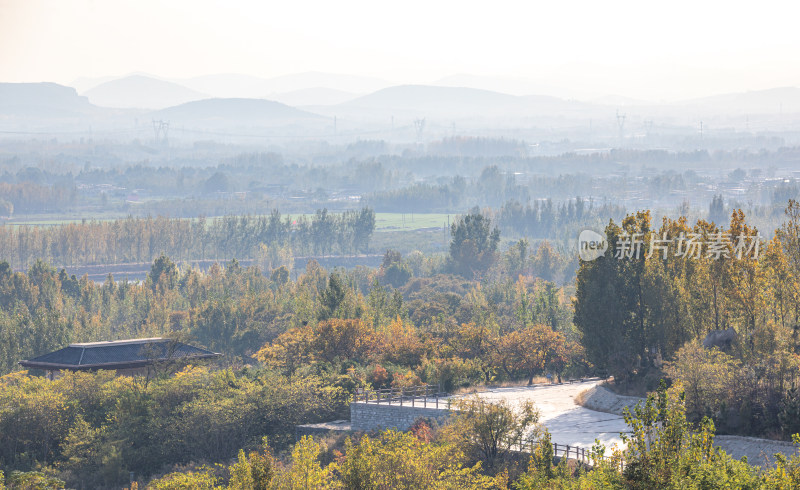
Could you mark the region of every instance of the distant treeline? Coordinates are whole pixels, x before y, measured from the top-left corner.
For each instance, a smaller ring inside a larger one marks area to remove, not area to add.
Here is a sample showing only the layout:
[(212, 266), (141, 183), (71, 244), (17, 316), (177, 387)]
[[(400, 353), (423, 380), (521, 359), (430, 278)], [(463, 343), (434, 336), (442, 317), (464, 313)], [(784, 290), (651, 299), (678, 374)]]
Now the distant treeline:
[(616, 175), (600, 177), (582, 173), (551, 175), (527, 175), (504, 171), (497, 164), (484, 168), (476, 179), (468, 179), (459, 175), (432, 183), (415, 183), (409, 186), (380, 191), (364, 196), (363, 201), (379, 212), (445, 212), (477, 206), (487, 206), (498, 207), (509, 201), (518, 201), (524, 203), (536, 198), (543, 198), (566, 201), (582, 195), (605, 196), (617, 200), (621, 198), (620, 189), (631, 188), (648, 196), (667, 195), (673, 191), (686, 192), (700, 180), (694, 173), (680, 174), (673, 171), (665, 171), (653, 176), (638, 178)]
[(272, 257), (271, 261), (279, 261), (277, 255), (305, 254), (358, 253), (367, 251), (375, 225), (375, 214), (370, 208), (334, 214), (322, 208), (309, 218), (305, 216), (283, 216), (276, 209), (268, 216), (260, 215), (228, 216), (210, 219), (200, 218), (192, 220), (160, 217), (132, 218), (101, 222), (95, 221), (47, 227), (23, 226), (0, 226), (0, 260), (7, 260), (14, 268), (26, 268), (40, 258), (63, 266), (74, 265), (131, 262), (150, 262), (163, 253), (180, 260), (233, 257), (243, 259)]
[(61, 211), (65, 208), (75, 204), (77, 197), (77, 189), (73, 186), (56, 185), (52, 186), (46, 186), (28, 182), (19, 183), (15, 184), (0, 182), (0, 216), (10, 216), (14, 213), (36, 213)]
[(445, 155), (495, 156), (527, 156), (528, 151), (525, 141), (499, 138), (455, 136), (432, 142), (430, 142), (427, 147), (428, 154)]
[[(675, 207), (699, 185), (726, 184), (724, 188), (743, 187), (747, 193), (735, 198), (757, 205), (781, 204), (797, 194), (795, 182), (764, 181), (778, 165), (796, 165), (800, 150), (792, 148), (761, 154), (742, 152), (671, 152), (660, 150), (615, 150), (545, 156), (526, 156), (524, 143), (514, 140), (456, 137), (430, 143), (426, 151), (392, 154), (392, 147), (382, 142), (362, 142), (311, 157), (273, 153), (249, 153), (213, 157), (187, 154), (163, 166), (145, 161), (126, 162), (114, 156), (115, 148), (100, 161), (76, 167), (75, 156), (58, 155), (43, 169), (26, 157), (0, 160), (0, 216), (79, 211), (103, 212), (141, 216), (162, 214), (177, 217), (259, 213), (259, 209), (277, 207), (287, 212), (311, 212), (319, 208), (352, 208), (355, 196), (378, 212), (457, 212), (476, 206), (498, 207), (510, 200), (525, 202), (539, 198), (564, 200), (579, 196), (594, 196), (600, 199), (640, 198), (650, 206)], [(728, 175), (709, 177), (708, 169), (730, 170), (735, 165), (742, 166)], [(707, 170), (703, 176), (691, 169), (699, 167)]]
[(523, 204), (518, 201), (510, 201), (503, 205), (495, 218), (500, 229), (506, 234), (513, 236), (523, 236), (533, 238), (550, 238), (559, 237), (563, 231), (598, 224), (613, 218), (619, 219), (625, 215), (624, 207), (606, 203), (596, 206), (593, 202), (577, 196), (576, 199), (556, 204), (550, 199)]

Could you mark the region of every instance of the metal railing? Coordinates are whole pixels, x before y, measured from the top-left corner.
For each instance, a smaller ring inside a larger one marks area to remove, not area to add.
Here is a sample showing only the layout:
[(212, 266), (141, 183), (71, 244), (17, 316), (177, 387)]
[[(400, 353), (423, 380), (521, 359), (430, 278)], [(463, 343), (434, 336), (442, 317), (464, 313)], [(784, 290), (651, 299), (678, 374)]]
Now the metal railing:
[[(597, 457), (592, 450), (583, 447), (571, 445), (559, 444), (555, 442), (551, 442), (554, 458), (571, 459), (588, 466), (593, 466)], [(540, 441), (528, 439), (517, 443), (512, 446), (512, 449), (523, 453), (532, 454)], [(624, 470), (625, 464), (624, 460), (617, 461), (612, 457), (603, 455), (602, 459), (611, 462), (616, 462), (619, 466), (619, 470)]]
[[(582, 447), (566, 445), (556, 443), (552, 443), (554, 458), (561, 457), (565, 459), (574, 459), (586, 465), (593, 466), (594, 462), (597, 458), (591, 449), (587, 449)], [(617, 461), (612, 457), (603, 455), (602, 459), (606, 461), (612, 462), (616, 461), (619, 465), (619, 470), (624, 470), (625, 466), (625, 459)]]
[(401, 406), (405, 406), (429, 408), (446, 408), (451, 409), (451, 401), (447, 393), (440, 392), (437, 386), (433, 385), (418, 385), (420, 386), (402, 387), (395, 387), (379, 389), (361, 389), (357, 390), (354, 396), (354, 401), (359, 402), (381, 404), (398, 404)]
[[(359, 388), (354, 395), (354, 401), (359, 402), (377, 404), (396, 404), (400, 406), (446, 409), (450, 410), (452, 401), (449, 394), (440, 392), (436, 385), (420, 385), (409, 387), (395, 387), (379, 389), (367, 389)], [(572, 459), (586, 465), (592, 466), (596, 458), (590, 449), (572, 445), (559, 444), (552, 441), (553, 454), (554, 458)], [(512, 445), (512, 450), (532, 454), (539, 441), (527, 439), (518, 441)], [(621, 470), (625, 467), (624, 461), (617, 461)], [(602, 458), (607, 461), (614, 461), (613, 457), (606, 456)]]

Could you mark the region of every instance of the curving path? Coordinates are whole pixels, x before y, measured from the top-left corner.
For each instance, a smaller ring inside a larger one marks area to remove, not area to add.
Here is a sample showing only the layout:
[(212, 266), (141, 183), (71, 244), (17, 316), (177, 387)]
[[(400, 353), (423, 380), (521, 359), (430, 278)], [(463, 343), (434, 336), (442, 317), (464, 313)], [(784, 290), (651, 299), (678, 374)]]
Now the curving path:
[(474, 394), (487, 400), (496, 401), (505, 400), (514, 405), (526, 400), (533, 401), (540, 412), (540, 422), (550, 431), (553, 442), (586, 448), (590, 448), (597, 439), (609, 449), (614, 445), (624, 446), (619, 433), (628, 431), (622, 416), (588, 409), (577, 404), (575, 400), (578, 394), (599, 384), (600, 379), (569, 384), (522, 387), (496, 388)]
[[(527, 400), (533, 401), (539, 409), (541, 414), (540, 420), (552, 435), (553, 442), (588, 448), (592, 446), (596, 438), (609, 449), (615, 444), (624, 447), (619, 433), (629, 430), (621, 415), (623, 406), (633, 406), (640, 398), (620, 396), (601, 386), (601, 380), (593, 380), (580, 383), (526, 387), (496, 388), (475, 394), (489, 400), (506, 400), (512, 404)], [(715, 446), (720, 447), (737, 460), (747, 456), (749, 464), (764, 466), (772, 465), (775, 453), (781, 453), (789, 457), (799, 450), (792, 443), (751, 437), (718, 435), (715, 438)], [(576, 398), (585, 390), (589, 396), (584, 395), (584, 406), (577, 405)]]

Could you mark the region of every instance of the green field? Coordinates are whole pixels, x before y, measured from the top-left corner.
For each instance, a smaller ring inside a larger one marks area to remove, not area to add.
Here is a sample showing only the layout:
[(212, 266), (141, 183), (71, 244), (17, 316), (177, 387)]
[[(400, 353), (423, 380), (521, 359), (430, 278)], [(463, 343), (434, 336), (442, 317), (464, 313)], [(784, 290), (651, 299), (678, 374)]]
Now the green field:
[[(407, 231), (431, 228), (441, 228), (454, 219), (456, 215), (452, 215), (441, 213), (426, 213), (422, 214), (410, 213), (376, 213), (376, 231)], [(98, 221), (112, 221), (116, 219), (123, 219), (127, 216), (115, 216), (106, 214), (84, 217), (68, 216), (44, 215), (38, 217), (22, 217), (18, 219), (14, 218), (4, 221), (0, 221), (0, 224), (15, 226), (54, 226), (93, 220)], [(302, 215), (309, 219), (313, 216), (313, 212)], [(301, 216), (299, 215), (287, 215), (291, 216)]]
[(405, 230), (412, 230), (447, 226), (448, 220), (453, 220), (456, 215), (452, 215), (437, 213), (424, 214), (382, 213), (376, 213), (376, 231)]
[(17, 226), (53, 226), (64, 225), (74, 223), (81, 223), (84, 221), (89, 222), (93, 220), (98, 222), (109, 221), (113, 221), (117, 219), (124, 219), (126, 216), (117, 216), (102, 215), (83, 218), (79, 217), (73, 217), (43, 216), (34, 218), (32, 217), (14, 218), (7, 220), (0, 220), (0, 225)]

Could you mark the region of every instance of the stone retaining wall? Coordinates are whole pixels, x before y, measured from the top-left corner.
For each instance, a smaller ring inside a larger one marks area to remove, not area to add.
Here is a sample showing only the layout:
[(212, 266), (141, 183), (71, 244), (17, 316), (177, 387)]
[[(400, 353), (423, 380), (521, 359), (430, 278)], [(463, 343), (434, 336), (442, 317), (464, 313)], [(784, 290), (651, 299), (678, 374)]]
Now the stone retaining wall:
[(646, 400), (638, 397), (619, 395), (604, 387), (597, 385), (579, 394), (576, 398), (576, 403), (588, 409), (622, 416), (626, 406), (632, 412), (635, 405), (639, 402)]
[(415, 407), (409, 405), (385, 404), (358, 402), (350, 403), (351, 423), (352, 430), (368, 431), (381, 429), (394, 428), (398, 430), (406, 430), (419, 418), (435, 419), (441, 422), (449, 417), (450, 411), (446, 409)]

